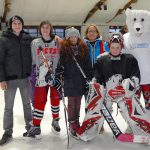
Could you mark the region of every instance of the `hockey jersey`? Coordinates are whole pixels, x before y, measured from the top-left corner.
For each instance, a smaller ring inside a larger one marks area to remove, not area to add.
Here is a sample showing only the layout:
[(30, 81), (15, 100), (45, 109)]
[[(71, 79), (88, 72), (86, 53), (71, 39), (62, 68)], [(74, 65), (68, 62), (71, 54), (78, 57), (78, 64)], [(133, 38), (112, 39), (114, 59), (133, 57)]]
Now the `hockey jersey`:
[(43, 53), (46, 58), (48, 61), (49, 65), (53, 66), (52, 67), (52, 73), (55, 74), (55, 70), (57, 66), (59, 58), (59, 44), (57, 40), (55, 42), (55, 37), (54, 39), (49, 41), (45, 41), (41, 38), (38, 38), (32, 41), (32, 62), (33, 66), (35, 63), (36, 67), (36, 86), (41, 87), (50, 84), (45, 81), (45, 77), (48, 71), (48, 68), (44, 61), (44, 59), (39, 48), (40, 47), (42, 47)]

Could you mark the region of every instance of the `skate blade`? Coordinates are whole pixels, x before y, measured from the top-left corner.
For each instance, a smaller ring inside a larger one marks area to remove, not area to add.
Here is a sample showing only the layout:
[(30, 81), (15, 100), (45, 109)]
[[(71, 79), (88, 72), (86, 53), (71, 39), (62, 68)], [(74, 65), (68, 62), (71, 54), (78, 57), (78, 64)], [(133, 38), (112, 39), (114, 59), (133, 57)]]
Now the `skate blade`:
[(23, 140), (27, 141), (36, 140), (40, 140), (42, 138), (41, 135), (35, 135), (35, 137), (29, 136), (23, 137)]
[(79, 140), (79, 137), (78, 136), (74, 136), (71, 134), (70, 133), (70, 137), (75, 138), (73, 139)]
[(60, 135), (60, 132), (57, 132), (56, 129), (55, 131), (53, 127), (51, 127), (51, 131), (56, 135)]

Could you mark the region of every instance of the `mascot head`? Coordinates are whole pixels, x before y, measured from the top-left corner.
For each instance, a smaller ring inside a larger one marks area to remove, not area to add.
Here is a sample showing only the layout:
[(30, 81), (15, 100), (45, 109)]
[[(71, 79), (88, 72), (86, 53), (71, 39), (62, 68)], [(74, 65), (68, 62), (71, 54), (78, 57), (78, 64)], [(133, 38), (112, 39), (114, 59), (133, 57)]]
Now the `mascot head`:
[(134, 10), (126, 9), (126, 13), (125, 11), (126, 17), (126, 23), (128, 27), (129, 32), (133, 34), (140, 35), (142, 34), (150, 31), (150, 12), (145, 10)]

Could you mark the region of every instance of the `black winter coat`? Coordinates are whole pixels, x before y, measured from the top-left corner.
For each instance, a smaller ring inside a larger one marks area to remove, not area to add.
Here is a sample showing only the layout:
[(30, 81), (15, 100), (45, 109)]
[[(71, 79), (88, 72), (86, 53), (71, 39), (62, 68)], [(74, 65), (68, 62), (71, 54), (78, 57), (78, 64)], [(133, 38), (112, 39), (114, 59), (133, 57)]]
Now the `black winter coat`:
[[(115, 80), (113, 77), (117, 78), (116, 75), (122, 76), (120, 82), (125, 79), (130, 78), (132, 80), (133, 77), (135, 77), (140, 80), (140, 72), (137, 60), (136, 61), (135, 57), (129, 54), (122, 54), (120, 57), (122, 58), (119, 60), (111, 60), (111, 58), (110, 54), (107, 55), (101, 56), (97, 61), (97, 62), (94, 66), (94, 77), (96, 78), (97, 82), (105, 86), (105, 85), (109, 83), (107, 82), (111, 83), (110, 80), (114, 80), (113, 82), (115, 82)], [(110, 86), (112, 85), (107, 85)]]
[(21, 32), (19, 37), (14, 34), (11, 30), (4, 31), (0, 38), (0, 82), (3, 81), (5, 81), (17, 79), (22, 79), (27, 77), (30, 75), (32, 63), (31, 54), (31, 43), (32, 39), (29, 34), (22, 32)]
[[(67, 96), (83, 96), (81, 95), (85, 94), (86, 88), (86, 80), (81, 73), (74, 60), (71, 57), (68, 61), (64, 62), (63, 59), (64, 59), (63, 55), (60, 54), (60, 61), (58, 67), (63, 66), (64, 68), (64, 72), (63, 77), (64, 75), (64, 95)], [(80, 55), (75, 56), (75, 57), (80, 66), (87, 77), (87, 80), (91, 80), (92, 76), (92, 68), (90, 62), (90, 58), (85, 62), (81, 59)]]

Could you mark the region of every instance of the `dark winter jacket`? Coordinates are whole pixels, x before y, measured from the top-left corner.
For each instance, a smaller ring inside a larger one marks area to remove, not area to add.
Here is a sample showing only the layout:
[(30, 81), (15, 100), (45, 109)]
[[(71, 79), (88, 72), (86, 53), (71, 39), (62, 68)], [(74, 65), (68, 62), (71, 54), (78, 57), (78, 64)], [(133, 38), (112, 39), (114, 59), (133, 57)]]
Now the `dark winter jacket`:
[(32, 39), (29, 34), (22, 32), (21, 32), (19, 37), (15, 35), (12, 31), (8, 29), (7, 31), (3, 32), (3, 33), (0, 38), (0, 82), (3, 81), (5, 81), (17, 79), (22, 79), (27, 77), (30, 75), (32, 62), (31, 55), (31, 43)]
[(120, 60), (113, 60), (112, 61), (110, 53), (106, 55), (102, 56), (98, 59), (96, 64), (94, 66), (94, 76), (99, 83), (103, 85), (112, 86), (107, 84), (111, 84), (115, 82), (117, 78), (121, 81), (118, 82), (122, 82), (122, 80), (129, 78), (130, 78), (132, 81), (133, 77), (138, 79), (139, 82), (140, 80), (140, 73), (138, 63), (137, 61), (132, 55), (128, 54), (123, 54), (120, 56)]
[[(64, 68), (64, 74), (63, 72), (64, 79), (64, 95), (67, 96), (81, 96), (85, 93), (86, 89), (86, 81), (80, 71), (75, 62), (72, 58), (65, 62), (64, 61), (63, 62), (64, 58), (61, 52), (60, 55), (60, 61), (58, 67), (63, 66)], [(76, 55), (75, 57), (80, 66), (87, 77), (87, 80), (91, 80), (92, 74), (92, 68), (90, 63), (90, 59), (89, 57), (88, 61), (84, 62), (85, 61), (81, 59), (80, 55)]]

